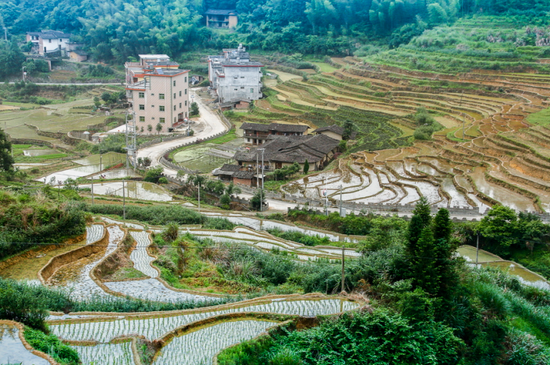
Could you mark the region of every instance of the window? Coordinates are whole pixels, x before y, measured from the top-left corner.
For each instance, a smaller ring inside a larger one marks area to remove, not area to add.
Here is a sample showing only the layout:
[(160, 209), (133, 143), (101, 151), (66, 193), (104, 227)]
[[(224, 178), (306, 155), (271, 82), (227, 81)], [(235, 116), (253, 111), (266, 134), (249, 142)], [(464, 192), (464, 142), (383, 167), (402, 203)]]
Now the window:
[(145, 110), (145, 108), (144, 104), (140, 104), (139, 106), (139, 110)]
[(173, 84), (174, 88), (176, 86), (176, 82), (174, 79)]
[(144, 98), (144, 92), (139, 92), (138, 96), (139, 94), (139, 98)]
[(250, 88), (250, 92), (253, 93), (254, 93), (254, 89), (252, 88)]
[(182, 103), (179, 103), (179, 107), (181, 110), (182, 106)]
[(187, 89), (185, 89), (185, 95), (187, 95)]
[(186, 76), (184, 82), (187, 83), (187, 78)]
[(161, 123), (165, 123), (165, 118), (159, 118), (159, 122)]
[(165, 98), (165, 94), (159, 94), (159, 98), (160, 100), (164, 100)]
[(179, 92), (179, 95), (181, 98), (182, 94), (181, 89)]
[(174, 93), (173, 96), (174, 99), (176, 99), (176, 95), (178, 94)]
[(244, 89), (246, 87), (242, 86), (241, 89)]
[(145, 116), (140, 116), (139, 119), (140, 122), (145, 122)]
[(174, 105), (174, 111), (176, 111), (176, 105)]
[(185, 106), (187, 106), (187, 101), (185, 101)]
[(52, 43), (51, 39), (49, 39), (49, 43)]
[(159, 106), (159, 111), (163, 112), (164, 110), (165, 112), (165, 106), (161, 106), (163, 105)]

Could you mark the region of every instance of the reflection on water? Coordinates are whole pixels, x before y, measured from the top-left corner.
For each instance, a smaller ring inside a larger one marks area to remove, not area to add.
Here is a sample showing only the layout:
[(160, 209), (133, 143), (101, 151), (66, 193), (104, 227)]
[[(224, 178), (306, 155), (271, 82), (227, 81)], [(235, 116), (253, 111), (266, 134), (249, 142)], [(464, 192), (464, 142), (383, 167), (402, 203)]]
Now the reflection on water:
[(40, 150), (23, 150), (23, 152), (24, 156), (31, 157), (48, 155), (57, 153), (57, 151), (52, 149), (42, 149)]
[[(172, 201), (172, 197), (166, 190), (159, 186), (148, 182), (134, 181), (129, 181), (124, 184), (125, 186), (124, 194), (127, 198), (154, 201), (161, 201), (163, 202)], [(100, 195), (123, 196), (123, 182), (110, 182), (94, 183), (94, 194)], [(81, 188), (87, 188), (91, 189), (91, 184), (78, 185)]]
[(0, 324), (0, 364), (11, 364), (34, 365), (49, 365), (50, 363), (46, 360), (35, 355), (25, 348), (19, 337), (19, 331), (16, 327), (5, 324)]

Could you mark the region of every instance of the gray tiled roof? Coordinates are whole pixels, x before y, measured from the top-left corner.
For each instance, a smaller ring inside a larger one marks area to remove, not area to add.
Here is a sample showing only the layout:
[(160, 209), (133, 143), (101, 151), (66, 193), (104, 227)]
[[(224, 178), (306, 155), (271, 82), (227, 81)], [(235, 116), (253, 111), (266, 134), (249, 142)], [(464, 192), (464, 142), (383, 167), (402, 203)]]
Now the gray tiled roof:
[(325, 131), (330, 131), (337, 134), (342, 135), (343, 135), (344, 131), (344, 128), (334, 124), (335, 125), (333, 125), (326, 127), (322, 127), (315, 130), (314, 133), (319, 133)]

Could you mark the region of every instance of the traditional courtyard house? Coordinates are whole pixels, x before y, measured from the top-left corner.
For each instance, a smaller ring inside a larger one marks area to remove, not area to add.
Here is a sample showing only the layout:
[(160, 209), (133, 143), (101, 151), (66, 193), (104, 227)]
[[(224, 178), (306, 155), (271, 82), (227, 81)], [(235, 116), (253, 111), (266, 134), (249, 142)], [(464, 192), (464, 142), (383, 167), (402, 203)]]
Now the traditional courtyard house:
[(238, 18), (237, 14), (235, 10), (228, 10), (210, 9), (205, 13), (206, 19), (206, 26), (212, 28), (219, 28), (232, 29), (236, 27), (238, 23)]
[(322, 134), (316, 135), (289, 136), (273, 135), (269, 135), (262, 147), (239, 152), (235, 154), (234, 159), (238, 162), (239, 172), (235, 172), (236, 168), (235, 165), (225, 165), (213, 173), (221, 179), (229, 181), (229, 177), (235, 183), (254, 186), (262, 168), (262, 148), (263, 150), (263, 167), (264, 173), (279, 169), (297, 163), (303, 168), (307, 160), (311, 170), (318, 171), (325, 167), (335, 156), (338, 151), (339, 140), (331, 138)]
[(262, 86), (261, 80), (262, 76), (261, 68), (264, 64), (250, 61), (250, 55), (241, 44), (237, 49), (223, 49), (224, 55), (208, 56), (209, 68), (209, 80), (212, 88), (216, 93), (220, 103), (230, 107), (242, 102), (247, 103), (253, 100), (259, 100), (262, 96), (261, 88)]
[(337, 125), (331, 125), (331, 126), (319, 128), (314, 131), (313, 132), (313, 133), (318, 134), (322, 134), (334, 139), (341, 140), (342, 140), (344, 132), (344, 128)]
[(28, 32), (26, 36), (26, 41), (29, 42), (29, 41), (33, 43), (33, 50), (38, 53), (42, 56), (46, 56), (50, 53), (67, 50), (69, 39), (71, 35), (60, 31), (44, 30), (40, 32)]
[(268, 125), (259, 123), (243, 123), (243, 125), (239, 128), (244, 130), (243, 135), (247, 143), (258, 144), (263, 144), (271, 135), (290, 136), (302, 136), (310, 128), (305, 125), (272, 123)]
[(167, 55), (140, 55), (140, 62), (126, 62), (127, 97), (135, 116), (138, 133), (163, 133), (172, 132), (174, 128), (189, 116), (188, 70), (179, 69), (179, 65), (171, 61)]

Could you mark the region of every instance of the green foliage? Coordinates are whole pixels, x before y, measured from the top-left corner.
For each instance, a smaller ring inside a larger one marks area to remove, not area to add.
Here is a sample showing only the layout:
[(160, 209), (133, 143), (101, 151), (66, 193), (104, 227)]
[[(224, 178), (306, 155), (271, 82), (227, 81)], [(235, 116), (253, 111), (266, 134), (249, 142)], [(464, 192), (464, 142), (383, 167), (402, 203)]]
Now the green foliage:
[(265, 205), (266, 198), (265, 200), (265, 191), (261, 189), (258, 189), (250, 201), (251, 209), (259, 211), (263, 211), (264, 210), (263, 206)]
[[(272, 334), (270, 339), (244, 343), (231, 350), (232, 356), (228, 356), (225, 351), (219, 356), (220, 364), (276, 364), (280, 362), (269, 362), (276, 356), (281, 356), (290, 364), (440, 364), (455, 364), (459, 362), (464, 343), (454, 335), (452, 329), (439, 323), (430, 321), (414, 323), (396, 313), (381, 309), (370, 313), (345, 314), (337, 318), (323, 320), (319, 327), (302, 331), (290, 332), (285, 331), (281, 334)], [(257, 361), (248, 363), (239, 361), (239, 353), (251, 357), (251, 351), (255, 351)]]
[(194, 117), (199, 115), (199, 108), (197, 103), (196, 102), (192, 102), (190, 106), (190, 117)]
[(307, 246), (329, 245), (332, 243), (328, 237), (322, 237), (318, 235), (313, 236), (305, 234), (299, 231), (283, 231), (279, 229), (275, 228), (276, 229), (267, 229), (267, 233), (268, 232), (274, 236), (300, 243)]
[(158, 179), (158, 184), (168, 184), (169, 182), (166, 177), (162, 177)]
[(19, 48), (16, 42), (7, 42), (2, 39), (0, 42), (0, 64), (5, 65), (9, 65), (9, 67), (4, 67), (0, 68), (0, 80), (4, 80), (10, 76), (15, 75), (20, 75), (25, 57)]
[(11, 150), (12, 146), (4, 130), (0, 128), (0, 169), (5, 172), (10, 171), (13, 169), (14, 160), (11, 154)]
[(309, 168), (310, 168), (308, 160), (306, 158), (305, 164), (304, 162), (303, 173), (306, 174), (309, 172)]
[(225, 194), (221, 196), (220, 201), (220, 206), (224, 209), (230, 209), (231, 199), (230, 195), (229, 194)]
[(26, 327), (25, 329), (24, 336), (28, 343), (35, 349), (43, 352), (51, 356), (59, 363), (69, 365), (77, 365), (81, 363), (77, 351), (69, 346), (64, 344), (54, 335), (48, 335), (43, 332)]
[(0, 259), (20, 252), (30, 248), (39, 243), (61, 243), (67, 238), (85, 233), (85, 214), (72, 203), (65, 203), (61, 204), (42, 197), (38, 199), (34, 196), (26, 194), (12, 194), (5, 192), (0, 192), (0, 198), (4, 202), (0, 207), (0, 250)]
[(162, 176), (164, 170), (163, 167), (159, 166), (160, 167), (152, 168), (148, 169), (146, 174), (144, 178), (144, 181), (155, 183), (158, 183), (160, 179)]
[(550, 232), (550, 227), (542, 222), (539, 217), (533, 214), (521, 213), (518, 216), (512, 209), (498, 205), (491, 209), (478, 225), (477, 229), (483, 238), (480, 241), (481, 246), (488, 249), (496, 254), (506, 256), (510, 255), (512, 249), (522, 247), (525, 243), (529, 247), (530, 245), (541, 244), (543, 240)]
[[(287, 179), (300, 171), (300, 165), (296, 162), (295, 161), (292, 165), (286, 166), (280, 169), (276, 169), (271, 173), (268, 174), (272, 176), (277, 180), (283, 180)], [(309, 162), (308, 165), (309, 167)]]

